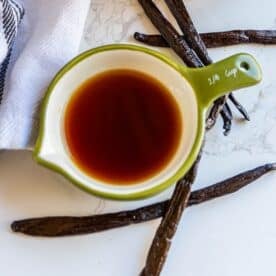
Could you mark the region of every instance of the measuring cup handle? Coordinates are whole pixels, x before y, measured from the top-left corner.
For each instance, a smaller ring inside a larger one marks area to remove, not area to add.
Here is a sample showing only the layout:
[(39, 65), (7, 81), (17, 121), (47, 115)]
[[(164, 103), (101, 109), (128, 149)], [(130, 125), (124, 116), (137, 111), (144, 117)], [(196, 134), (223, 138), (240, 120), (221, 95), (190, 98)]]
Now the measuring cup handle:
[(240, 53), (232, 56), (221, 61), (208, 66), (196, 69), (186, 69), (186, 74), (197, 95), (197, 96), (203, 107), (207, 108), (213, 101), (219, 97), (224, 95), (231, 91), (254, 85), (260, 82), (262, 78), (262, 72), (260, 67), (256, 60), (251, 55)]

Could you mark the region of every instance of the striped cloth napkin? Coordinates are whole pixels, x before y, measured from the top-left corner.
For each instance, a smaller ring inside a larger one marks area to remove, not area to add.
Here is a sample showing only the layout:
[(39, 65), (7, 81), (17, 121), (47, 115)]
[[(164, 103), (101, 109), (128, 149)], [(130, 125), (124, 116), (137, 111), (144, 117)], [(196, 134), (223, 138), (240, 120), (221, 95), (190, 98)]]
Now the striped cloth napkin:
[(32, 148), (37, 135), (38, 121), (38, 112), (41, 100), (50, 81), (56, 73), (61, 67), (78, 53), (87, 14), (91, 0), (0, 0), (0, 149), (21, 149)]
[(5, 79), (7, 71), (8, 65), (9, 65), (12, 51), (12, 47), (18, 30), (19, 25), (22, 19), (24, 14), (24, 10), (22, 6), (16, 2), (12, 0), (1, 0), (0, 5), (1, 14), (0, 41), (0, 61), (1, 65), (0, 74), (0, 103), (1, 103), (3, 95), (5, 84)]

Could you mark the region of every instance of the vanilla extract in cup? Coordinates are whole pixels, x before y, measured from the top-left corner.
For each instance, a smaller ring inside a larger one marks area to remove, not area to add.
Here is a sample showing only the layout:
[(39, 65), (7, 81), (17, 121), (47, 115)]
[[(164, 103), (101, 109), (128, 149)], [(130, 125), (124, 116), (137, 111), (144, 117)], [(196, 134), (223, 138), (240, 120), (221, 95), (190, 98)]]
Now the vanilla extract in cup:
[(183, 129), (183, 123), (179, 105), (170, 91), (163, 84), (153, 77), (142, 72), (130, 69), (116, 69), (99, 73), (86, 81), (75, 92), (69, 101), (65, 113), (65, 135), (69, 151), (75, 164), (88, 175), (106, 183), (120, 185), (128, 185), (142, 182), (158, 174), (170, 163), (178, 149)]

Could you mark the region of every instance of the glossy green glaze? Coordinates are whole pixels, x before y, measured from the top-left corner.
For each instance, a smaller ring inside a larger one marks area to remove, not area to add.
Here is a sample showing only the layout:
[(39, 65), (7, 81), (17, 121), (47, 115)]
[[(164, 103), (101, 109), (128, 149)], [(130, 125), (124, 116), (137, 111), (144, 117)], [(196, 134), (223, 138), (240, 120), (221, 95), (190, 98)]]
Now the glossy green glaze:
[(203, 105), (203, 107), (208, 106), (217, 98), (226, 94), (227, 92), (235, 90), (254, 85), (260, 82), (262, 78), (261, 68), (255, 59), (250, 54), (237, 54), (209, 66), (195, 69), (187, 69), (187, 66), (183, 68), (184, 75), (191, 83), (199, 100)]
[[(235, 55), (225, 60), (203, 68), (197, 69), (190, 69), (173, 61), (165, 55), (151, 49), (134, 45), (122, 44), (114, 44), (96, 48), (85, 52), (81, 54), (68, 63), (64, 68), (59, 71), (51, 83), (46, 93), (41, 110), (40, 127), (39, 134), (33, 155), (35, 160), (39, 163), (63, 175), (80, 188), (88, 192), (100, 196), (120, 200), (134, 200), (149, 197), (162, 191), (173, 184), (187, 172), (195, 160), (199, 152), (203, 139), (205, 128), (205, 112), (213, 100), (229, 91), (256, 84), (261, 81), (261, 70), (254, 58), (246, 54)], [(185, 79), (189, 81), (195, 92), (198, 104), (198, 121), (197, 134), (193, 144), (192, 149), (188, 157), (178, 170), (173, 176), (162, 183), (158, 183), (153, 187), (140, 192), (131, 192), (122, 195), (115, 192), (106, 193), (87, 186), (85, 183), (81, 183), (72, 177), (69, 171), (65, 171), (62, 167), (44, 160), (40, 155), (42, 149), (45, 129), (45, 116), (50, 96), (59, 80), (71, 69), (80, 62), (86, 58), (104, 51), (115, 51), (118, 50), (124, 50), (139, 51), (156, 57), (182, 74)]]

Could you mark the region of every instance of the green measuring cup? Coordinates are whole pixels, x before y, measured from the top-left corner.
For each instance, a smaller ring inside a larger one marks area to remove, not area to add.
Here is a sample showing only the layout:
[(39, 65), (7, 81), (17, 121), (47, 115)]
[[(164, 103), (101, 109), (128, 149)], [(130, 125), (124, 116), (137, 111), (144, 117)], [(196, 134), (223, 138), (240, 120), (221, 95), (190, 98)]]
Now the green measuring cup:
[[(93, 49), (83, 53), (72, 60), (58, 73), (51, 83), (46, 94), (42, 107), (39, 136), (34, 151), (34, 158), (41, 164), (63, 175), (79, 187), (93, 194), (113, 199), (130, 200), (148, 197), (160, 192), (174, 183), (189, 170), (198, 155), (203, 139), (205, 128), (205, 116), (208, 108), (214, 100), (230, 91), (254, 85), (261, 81), (262, 75), (260, 67), (254, 58), (248, 54), (237, 54), (217, 63), (198, 69), (191, 69), (174, 61), (163, 54), (154, 50), (134, 45), (122, 44), (114, 44)], [(165, 85), (175, 98), (181, 108), (181, 115), (183, 119), (184, 129), (179, 147), (169, 164), (161, 171), (143, 182), (126, 185), (117, 185), (113, 183), (106, 183), (88, 175), (75, 164), (68, 148), (64, 133), (64, 112), (71, 96), (80, 85), (90, 77), (106, 70), (123, 68), (138, 70), (155, 78)]]

